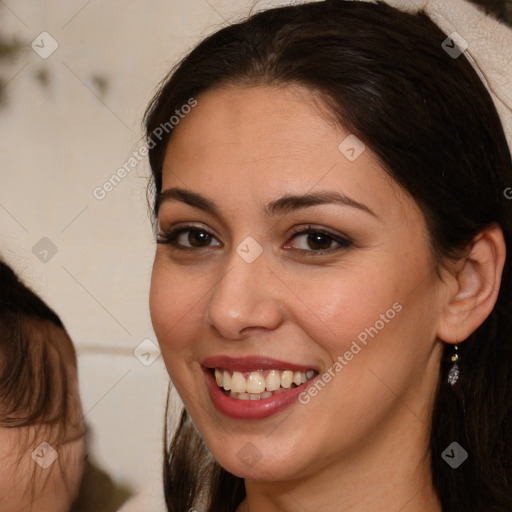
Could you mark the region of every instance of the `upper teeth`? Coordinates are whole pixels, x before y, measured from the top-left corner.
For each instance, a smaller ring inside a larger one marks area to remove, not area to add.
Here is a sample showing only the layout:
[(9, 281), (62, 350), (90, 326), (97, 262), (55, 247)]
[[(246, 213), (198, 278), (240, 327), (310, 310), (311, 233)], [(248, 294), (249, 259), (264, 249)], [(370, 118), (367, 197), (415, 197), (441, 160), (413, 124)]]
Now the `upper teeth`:
[(299, 386), (314, 376), (315, 372), (312, 369), (306, 372), (302, 371), (278, 370), (271, 370), (267, 372), (257, 371), (241, 373), (242, 372), (215, 369), (215, 376), (218, 386), (227, 391), (231, 391), (235, 393), (250, 393), (255, 394), (262, 393), (266, 391), (274, 391), (280, 388), (290, 388), (293, 383)]

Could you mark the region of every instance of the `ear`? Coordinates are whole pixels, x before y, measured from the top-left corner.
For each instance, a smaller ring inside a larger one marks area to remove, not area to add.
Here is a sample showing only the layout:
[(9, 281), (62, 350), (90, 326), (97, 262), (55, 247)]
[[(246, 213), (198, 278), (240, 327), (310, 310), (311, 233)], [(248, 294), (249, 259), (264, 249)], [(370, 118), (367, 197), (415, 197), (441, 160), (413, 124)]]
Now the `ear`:
[(501, 228), (497, 225), (493, 224), (477, 235), (469, 247), (469, 252), (454, 265), (445, 278), (446, 288), (445, 304), (440, 317), (437, 334), (438, 338), (445, 342), (454, 344), (463, 341), (479, 327), (493, 310), (498, 296), (506, 254), (506, 246)]

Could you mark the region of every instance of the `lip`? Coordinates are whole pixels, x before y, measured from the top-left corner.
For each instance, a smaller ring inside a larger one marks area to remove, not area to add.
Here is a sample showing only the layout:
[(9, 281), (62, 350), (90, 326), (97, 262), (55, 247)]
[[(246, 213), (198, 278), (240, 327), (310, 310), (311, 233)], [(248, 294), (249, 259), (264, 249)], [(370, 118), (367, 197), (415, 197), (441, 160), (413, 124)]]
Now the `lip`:
[(202, 364), (209, 395), (213, 404), (219, 412), (233, 419), (250, 420), (258, 420), (267, 418), (278, 413), (297, 402), (298, 396), (308, 388), (317, 378), (318, 374), (303, 384), (267, 398), (256, 400), (241, 400), (227, 396), (218, 386), (215, 379), (213, 368), (223, 368), (229, 370), (243, 372), (272, 369), (300, 371), (306, 371), (314, 368), (289, 363), (272, 359), (255, 356), (240, 358), (234, 358), (227, 356), (216, 356), (205, 359)]
[(317, 370), (313, 367), (296, 364), (261, 356), (232, 357), (225, 355), (206, 357), (201, 363), (202, 366), (210, 369), (221, 368), (228, 370), (242, 372), (248, 372), (260, 370), (285, 370), (300, 371)]

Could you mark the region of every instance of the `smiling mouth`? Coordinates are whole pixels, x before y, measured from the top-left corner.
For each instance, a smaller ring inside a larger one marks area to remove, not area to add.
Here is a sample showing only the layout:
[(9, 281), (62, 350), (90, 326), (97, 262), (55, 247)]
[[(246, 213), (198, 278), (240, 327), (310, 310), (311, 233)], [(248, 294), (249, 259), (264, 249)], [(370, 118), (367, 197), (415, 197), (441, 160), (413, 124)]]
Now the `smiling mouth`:
[(282, 393), (305, 384), (318, 374), (315, 370), (302, 371), (280, 370), (261, 370), (249, 372), (241, 372), (220, 368), (212, 369), (217, 385), (226, 396), (240, 400), (259, 400), (272, 397), (277, 394)]

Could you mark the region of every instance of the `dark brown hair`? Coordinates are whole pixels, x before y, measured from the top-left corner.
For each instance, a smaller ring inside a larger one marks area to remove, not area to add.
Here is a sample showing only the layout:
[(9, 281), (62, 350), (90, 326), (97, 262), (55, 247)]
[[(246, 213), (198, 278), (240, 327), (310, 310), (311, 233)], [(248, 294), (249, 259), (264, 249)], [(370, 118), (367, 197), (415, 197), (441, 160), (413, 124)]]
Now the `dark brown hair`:
[[(500, 120), (490, 95), (465, 55), (454, 59), (441, 48), (447, 36), (423, 13), (404, 13), (385, 4), (335, 0), (265, 10), (213, 34), (200, 43), (167, 76), (146, 111), (145, 124), (155, 197), (153, 212), (158, 215), (157, 196), (162, 186), (162, 166), (171, 130), (155, 142), (154, 133), (192, 96), (201, 102), (200, 93), (224, 85), (301, 85), (316, 93), (340, 126), (357, 136), (372, 150), (388, 174), (409, 193), (424, 213), (437, 265), (459, 256), (479, 232), (496, 222), (504, 233), (508, 255), (512, 254), (512, 202), (504, 197), (504, 190), (512, 184), (512, 159)], [(511, 512), (512, 506), (512, 276), (509, 256), (505, 264), (500, 293), (495, 308), (483, 324), (460, 346), (460, 379), (453, 388), (446, 383), (449, 361), (447, 352), (441, 365), (431, 433), (430, 451), (433, 480), (445, 512)], [(184, 410), (173, 440), (165, 445), (164, 481), (168, 511), (180, 512), (196, 506), (202, 491), (206, 493), (209, 512), (233, 512), (245, 496), (243, 481), (221, 468), (211, 457)], [(441, 459), (441, 452), (455, 440), (469, 452), (469, 459), (455, 471)]]
[(71, 408), (71, 401), (69, 367), (76, 368), (76, 354), (69, 337), (59, 335), (65, 332), (65, 328), (57, 314), (31, 290), (21, 282), (12, 269), (4, 262), (0, 260), (0, 427), (12, 428), (39, 425), (56, 426), (55, 433), (68, 426)]
[[(78, 490), (79, 482), (74, 480), (75, 468), (81, 477), (83, 464), (82, 451), (78, 444), (74, 452), (61, 451), (62, 445), (80, 440), (84, 433), (77, 378), (77, 365), (75, 349), (59, 317), (42, 299), (23, 283), (9, 266), (0, 259), (0, 428), (15, 431), (17, 440), (13, 444), (9, 459), (13, 466), (11, 471), (32, 472), (27, 485), (21, 486), (17, 492), (23, 492), (23, 499), (34, 502), (48, 483), (52, 472), (39, 472), (36, 464), (27, 465), (27, 455), (44, 441), (50, 444), (57, 452), (61, 452), (56, 464), (62, 479), (62, 491), (71, 501)], [(71, 463), (74, 467), (70, 474)]]

